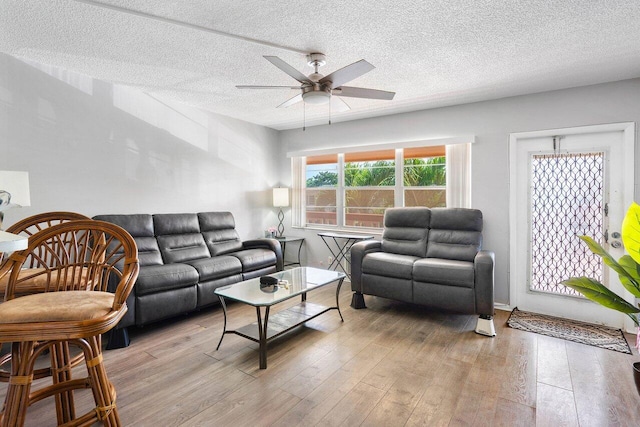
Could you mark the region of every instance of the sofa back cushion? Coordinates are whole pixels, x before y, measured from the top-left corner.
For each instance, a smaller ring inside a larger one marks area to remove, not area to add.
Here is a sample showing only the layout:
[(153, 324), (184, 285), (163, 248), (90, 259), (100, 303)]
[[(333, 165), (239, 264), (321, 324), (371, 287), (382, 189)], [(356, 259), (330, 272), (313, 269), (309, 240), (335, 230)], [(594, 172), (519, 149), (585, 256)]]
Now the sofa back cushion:
[(154, 227), (158, 243), (163, 259), (165, 263), (180, 263), (192, 260), (211, 257), (210, 255), (201, 233), (200, 234), (198, 219), (196, 214), (155, 214), (153, 218)]
[(482, 236), (483, 220), (481, 211), (476, 209), (454, 208), (432, 208), (429, 238), (426, 257), (466, 261), (473, 261), (482, 244)]
[(145, 214), (133, 214), (129, 215), (96, 215), (93, 219), (109, 222), (117, 225), (121, 227), (131, 234), (135, 241), (138, 249), (138, 255), (140, 266), (159, 265), (163, 264), (161, 253), (154, 235), (153, 219), (151, 215)]
[(426, 256), (427, 240), (429, 233), (430, 213), (430, 209), (418, 207), (409, 207), (407, 208), (390, 208), (386, 209), (384, 217), (384, 228), (381, 245), (382, 251), (390, 253), (422, 257)]
[(229, 212), (204, 212), (198, 214), (199, 226), (211, 256), (215, 256), (237, 251), (242, 249), (242, 243), (235, 229), (235, 221), (233, 215)]

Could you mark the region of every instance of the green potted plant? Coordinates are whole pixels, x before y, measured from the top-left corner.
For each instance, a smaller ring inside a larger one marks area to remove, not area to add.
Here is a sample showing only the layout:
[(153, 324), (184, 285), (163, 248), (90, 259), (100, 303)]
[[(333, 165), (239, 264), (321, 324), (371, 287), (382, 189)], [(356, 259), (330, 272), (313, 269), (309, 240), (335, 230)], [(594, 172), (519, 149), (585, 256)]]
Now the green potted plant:
[[(621, 232), (624, 245), (628, 254), (623, 256), (617, 261), (599, 244), (589, 236), (580, 236), (592, 252), (602, 258), (604, 263), (617, 273), (623, 286), (636, 298), (640, 298), (640, 205), (633, 203), (629, 208), (624, 219)], [(632, 319), (639, 331), (636, 340), (636, 348), (640, 349), (640, 305), (636, 306), (628, 302), (599, 282), (593, 279), (585, 277), (573, 277), (562, 282), (566, 286), (575, 290), (587, 298), (604, 306), (626, 314)], [(640, 395), (640, 362), (633, 363), (635, 385)]]

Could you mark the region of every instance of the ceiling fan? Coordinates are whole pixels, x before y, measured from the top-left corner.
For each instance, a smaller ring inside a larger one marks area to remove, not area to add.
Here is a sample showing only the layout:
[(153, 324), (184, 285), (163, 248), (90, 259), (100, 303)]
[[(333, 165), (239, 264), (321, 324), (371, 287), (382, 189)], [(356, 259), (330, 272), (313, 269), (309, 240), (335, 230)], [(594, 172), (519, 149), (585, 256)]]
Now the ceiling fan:
[[(344, 84), (376, 68), (363, 59), (342, 68), (326, 76), (319, 73), (318, 69), (326, 64), (325, 54), (319, 53), (312, 53), (307, 56), (308, 60), (308, 65), (314, 67), (314, 72), (308, 76), (305, 75), (281, 59), (275, 56), (264, 56), (264, 58), (299, 82), (300, 86), (270, 86), (248, 85), (236, 85), (240, 89), (301, 89), (299, 94), (279, 105), (278, 108), (288, 107), (301, 101), (311, 104), (324, 104), (330, 101), (332, 96), (388, 100), (393, 100), (395, 92), (385, 91), (374, 89), (346, 86)], [(345, 103), (346, 109), (350, 109)]]

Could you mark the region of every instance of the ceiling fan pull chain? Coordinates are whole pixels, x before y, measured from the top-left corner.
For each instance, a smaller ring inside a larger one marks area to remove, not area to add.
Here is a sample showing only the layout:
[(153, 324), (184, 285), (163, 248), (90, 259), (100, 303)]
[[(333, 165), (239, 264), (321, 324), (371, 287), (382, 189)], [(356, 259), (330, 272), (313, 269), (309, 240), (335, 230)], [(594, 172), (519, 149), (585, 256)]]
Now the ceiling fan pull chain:
[(331, 125), (331, 102), (327, 103), (329, 104), (329, 123), (327, 124)]
[(304, 102), (303, 105), (303, 131), (306, 131), (306, 106)]

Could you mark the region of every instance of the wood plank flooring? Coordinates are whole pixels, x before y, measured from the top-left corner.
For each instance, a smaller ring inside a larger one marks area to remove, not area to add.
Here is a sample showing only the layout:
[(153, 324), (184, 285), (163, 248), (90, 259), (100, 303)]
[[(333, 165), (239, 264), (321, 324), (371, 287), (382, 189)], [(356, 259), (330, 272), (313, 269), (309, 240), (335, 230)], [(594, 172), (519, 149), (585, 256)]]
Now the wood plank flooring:
[[(474, 334), (475, 316), (447, 314), (379, 298), (366, 297), (368, 309), (356, 311), (348, 306), (351, 294), (347, 283), (341, 291), (341, 304), (345, 322), (341, 323), (337, 312), (331, 311), (269, 344), (268, 370), (258, 370), (257, 344), (232, 334), (225, 337), (219, 352), (215, 350), (222, 328), (222, 309), (218, 307), (132, 331), (131, 347), (105, 352), (106, 369), (117, 390), (117, 402), (122, 422), (128, 426), (488, 426), (640, 426), (640, 400), (633, 383), (631, 364), (639, 359), (637, 353), (632, 356), (507, 328), (508, 312), (498, 311), (495, 320), (498, 337), (489, 338)], [(53, 402), (49, 399), (31, 406), (26, 425), (42, 427), (56, 424)], [(229, 327), (235, 328), (254, 321), (255, 309), (237, 303), (229, 305)], [(310, 301), (331, 305), (335, 297), (334, 285), (308, 295)], [(89, 409), (92, 401), (88, 392), (76, 392), (77, 406)], [(290, 301), (276, 308), (281, 309), (298, 302)], [(0, 387), (3, 399), (5, 384)]]

